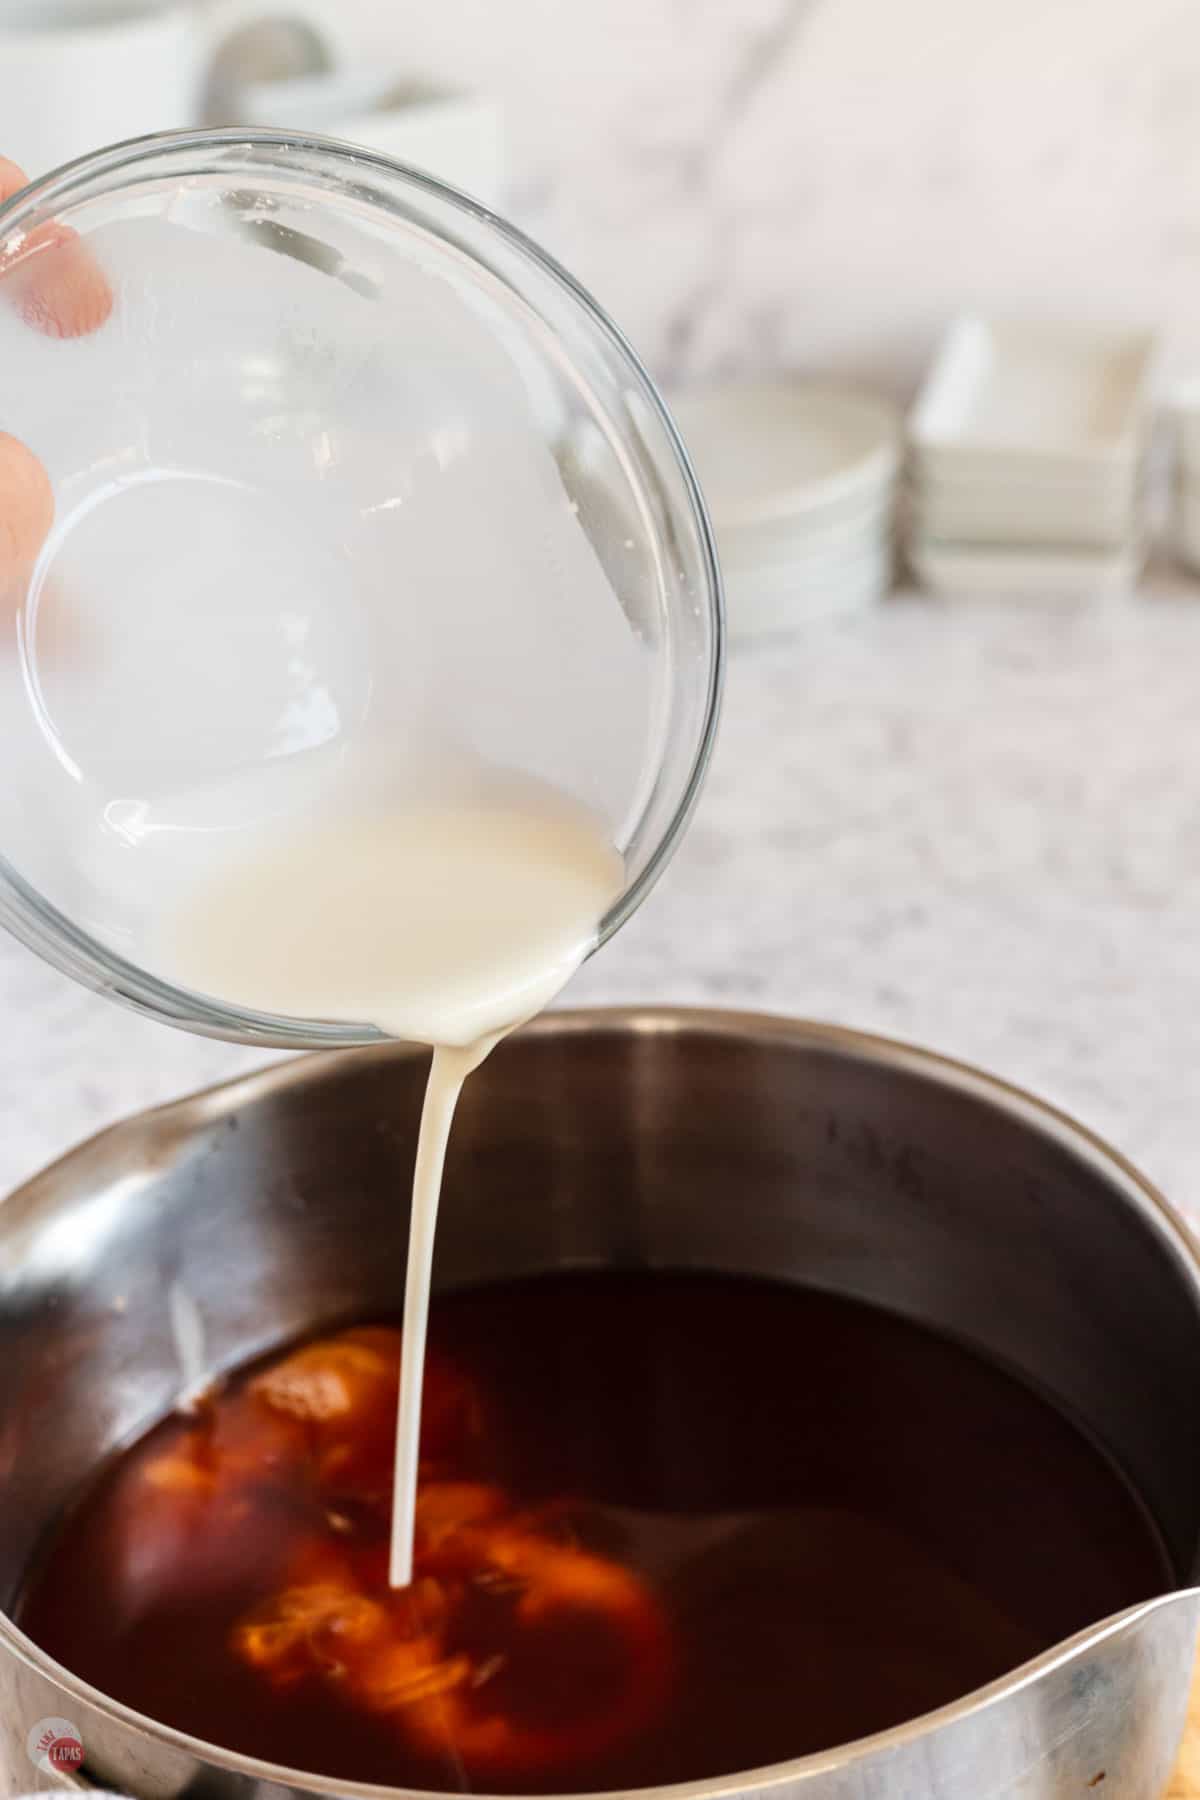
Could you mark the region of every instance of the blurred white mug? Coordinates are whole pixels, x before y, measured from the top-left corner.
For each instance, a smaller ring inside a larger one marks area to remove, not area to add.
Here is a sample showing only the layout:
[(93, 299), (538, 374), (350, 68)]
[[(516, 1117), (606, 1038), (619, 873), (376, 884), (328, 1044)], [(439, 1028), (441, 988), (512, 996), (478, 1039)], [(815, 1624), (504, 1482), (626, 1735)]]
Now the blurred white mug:
[(285, 0), (97, 0), (0, 0), (0, 151), (35, 178), (64, 162), (119, 141), (156, 131), (202, 124), (215, 50), (233, 32), (260, 19), (301, 11)]

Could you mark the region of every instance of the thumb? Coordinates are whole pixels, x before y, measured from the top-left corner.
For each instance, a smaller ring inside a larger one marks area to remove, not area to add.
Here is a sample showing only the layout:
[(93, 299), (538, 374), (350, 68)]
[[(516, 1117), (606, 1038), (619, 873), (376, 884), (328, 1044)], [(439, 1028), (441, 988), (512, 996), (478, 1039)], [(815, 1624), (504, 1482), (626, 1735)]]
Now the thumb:
[[(113, 299), (104, 275), (72, 231), (53, 224), (34, 233), (7, 265), (0, 258), (0, 283), (5, 299), (16, 305), (31, 326), (53, 336), (72, 337), (96, 329), (107, 318)], [(0, 594), (28, 572), (53, 522), (54, 506), (51, 486), (45, 470), (29, 450), (14, 438), (0, 431)], [(0, 156), (0, 204), (14, 196), (25, 185), (25, 174), (14, 164)]]
[(0, 592), (29, 572), (53, 521), (54, 501), (49, 478), (41, 463), (25, 445), (10, 435), (0, 432)]

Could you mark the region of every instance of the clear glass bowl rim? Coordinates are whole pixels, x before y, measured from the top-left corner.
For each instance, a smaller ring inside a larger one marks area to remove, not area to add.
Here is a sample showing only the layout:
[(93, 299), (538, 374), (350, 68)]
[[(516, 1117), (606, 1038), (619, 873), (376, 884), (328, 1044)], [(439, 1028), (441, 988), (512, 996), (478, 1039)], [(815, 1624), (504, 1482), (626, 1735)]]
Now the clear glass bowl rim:
[[(698, 800), (713, 751), (724, 685), (726, 633), (723, 589), (712, 524), (692, 462), (660, 392), (624, 334), (579, 282), (543, 248), (490, 209), (426, 173), (361, 147), (322, 135), (269, 128), (221, 128), (161, 132), (125, 141), (77, 159), (33, 181), (0, 206), (0, 237), (30, 209), (52, 208), (99, 177), (163, 157), (208, 149), (252, 152), (258, 146), (306, 153), (381, 173), (435, 199), (489, 229), (569, 295), (601, 337), (617, 350), (663, 433), (687, 496), (699, 544), (712, 647), (701, 728), (685, 784), (669, 823), (644, 866), (603, 919), (591, 955), (629, 919), (659, 879), (675, 851)], [(0, 922), (42, 958), (83, 985), (162, 1022), (208, 1037), (287, 1050), (352, 1047), (386, 1040), (376, 1027), (297, 1019), (240, 1008), (162, 981), (102, 944), (47, 901), (0, 854)]]

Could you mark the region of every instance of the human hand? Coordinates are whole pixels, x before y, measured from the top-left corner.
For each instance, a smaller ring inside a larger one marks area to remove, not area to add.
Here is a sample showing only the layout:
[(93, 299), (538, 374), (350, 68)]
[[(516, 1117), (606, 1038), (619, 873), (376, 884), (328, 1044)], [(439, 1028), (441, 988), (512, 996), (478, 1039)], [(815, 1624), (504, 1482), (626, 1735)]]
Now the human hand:
[[(0, 254), (0, 301), (14, 306), (32, 328), (54, 337), (69, 338), (85, 335), (103, 324), (112, 310), (112, 293), (102, 272), (70, 227), (52, 225), (36, 230), (7, 262)], [(0, 592), (11, 589), (30, 569), (54, 520), (54, 499), (48, 475), (36, 456), (19, 440), (0, 430)], [(0, 203), (8, 200), (27, 183), (22, 170), (0, 157)]]

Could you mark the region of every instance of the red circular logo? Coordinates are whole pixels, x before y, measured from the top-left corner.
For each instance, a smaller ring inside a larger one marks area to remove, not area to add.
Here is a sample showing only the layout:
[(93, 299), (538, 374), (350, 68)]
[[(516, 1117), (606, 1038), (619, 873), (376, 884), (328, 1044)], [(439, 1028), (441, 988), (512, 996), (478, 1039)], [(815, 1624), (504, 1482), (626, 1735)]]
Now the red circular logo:
[(53, 1769), (60, 1770), (74, 1769), (80, 1766), (83, 1760), (83, 1744), (77, 1737), (64, 1735), (56, 1738), (47, 1746), (45, 1753), (47, 1759)]
[(59, 1717), (48, 1717), (37, 1721), (28, 1732), (26, 1746), (30, 1760), (42, 1773), (57, 1774), (80, 1771), (84, 1761), (84, 1748), (80, 1728), (70, 1720)]

